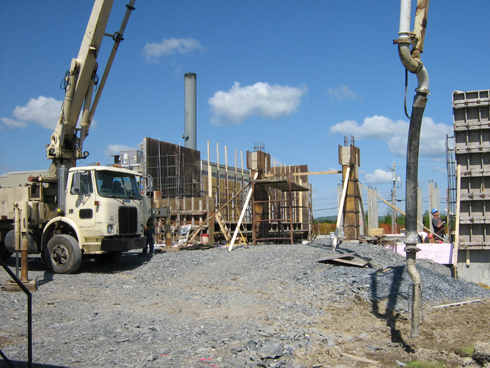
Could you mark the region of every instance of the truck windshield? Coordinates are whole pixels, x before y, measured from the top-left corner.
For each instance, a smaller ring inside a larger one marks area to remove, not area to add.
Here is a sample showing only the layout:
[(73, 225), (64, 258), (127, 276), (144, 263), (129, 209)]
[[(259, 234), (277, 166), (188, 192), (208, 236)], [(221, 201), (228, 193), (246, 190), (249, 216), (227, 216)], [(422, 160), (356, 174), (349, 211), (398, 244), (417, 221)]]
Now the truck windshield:
[(96, 171), (96, 176), (97, 188), (99, 195), (106, 197), (136, 199), (142, 199), (135, 175), (118, 172), (108, 171)]

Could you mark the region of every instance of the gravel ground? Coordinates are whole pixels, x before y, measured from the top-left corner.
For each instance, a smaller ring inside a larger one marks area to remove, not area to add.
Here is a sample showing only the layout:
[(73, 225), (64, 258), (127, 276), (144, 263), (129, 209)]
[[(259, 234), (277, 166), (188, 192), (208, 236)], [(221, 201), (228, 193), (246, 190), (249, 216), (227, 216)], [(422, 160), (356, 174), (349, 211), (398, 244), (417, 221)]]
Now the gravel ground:
[[(318, 324), (330, 320), (332, 307), (350, 317), (358, 304), (371, 305), (379, 302), (401, 314), (407, 313), (411, 281), (403, 257), (377, 245), (344, 243), (334, 253), (326, 238), (310, 244), (294, 245), (265, 245), (235, 248), (231, 253), (224, 248), (158, 253), (151, 259), (134, 252), (125, 253), (118, 264), (102, 266), (91, 260), (85, 260), (79, 273), (71, 275), (53, 274), (45, 270), (38, 257), (29, 257), (29, 278), (37, 280), (38, 290), (33, 295), (34, 362), (47, 367), (167, 367), (306, 367), (305, 360), (314, 344), (323, 343), (327, 348), (339, 344), (339, 340), (350, 341), (356, 340), (362, 348), (371, 349), (373, 342), (369, 335), (369, 329), (346, 333), (339, 327), (338, 333), (327, 335), (318, 328)], [(473, 283), (452, 279), (446, 266), (420, 260), (416, 266), (421, 276), (424, 307), (490, 297), (490, 291)], [(25, 365), (27, 358), (25, 294), (1, 292), (0, 348), (16, 367)], [(330, 255), (354, 251), (362, 257), (372, 258), (370, 266), (364, 268), (316, 262)], [(4, 284), (9, 277), (5, 272), (0, 272), (0, 283)], [(11, 258), (9, 266), (16, 265)], [(0, 358), (0, 367), (6, 366)]]

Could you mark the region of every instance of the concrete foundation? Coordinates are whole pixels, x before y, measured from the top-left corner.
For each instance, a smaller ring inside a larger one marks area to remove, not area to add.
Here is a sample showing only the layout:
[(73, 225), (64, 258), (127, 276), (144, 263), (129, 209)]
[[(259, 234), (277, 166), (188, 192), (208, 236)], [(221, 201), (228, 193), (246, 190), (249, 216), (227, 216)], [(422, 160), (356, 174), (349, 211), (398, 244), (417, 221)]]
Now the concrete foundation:
[(478, 283), (482, 283), (490, 286), (490, 250), (460, 250), (458, 253), (458, 261), (457, 268), (458, 278), (468, 281)]

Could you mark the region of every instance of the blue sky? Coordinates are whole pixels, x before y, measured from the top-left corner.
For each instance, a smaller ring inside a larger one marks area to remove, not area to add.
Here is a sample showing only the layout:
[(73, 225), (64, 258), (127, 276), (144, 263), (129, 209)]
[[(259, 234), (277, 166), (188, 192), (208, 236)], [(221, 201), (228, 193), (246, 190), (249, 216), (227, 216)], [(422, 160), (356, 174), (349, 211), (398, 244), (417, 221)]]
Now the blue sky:
[[(310, 171), (338, 170), (338, 145), (344, 143), (344, 136), (353, 136), (361, 152), (360, 180), (362, 184), (375, 186), (385, 198), (389, 198), (392, 185), (391, 168), (394, 160), (399, 177), (397, 195), (404, 198), (405, 156), (408, 121), (404, 114), (404, 71), (393, 43), (399, 28), (399, 1), (363, 2), (358, 0), (332, 1), (137, 1), (109, 77), (84, 148), (90, 152), (89, 162), (109, 163), (109, 156), (120, 149), (137, 148), (145, 136), (181, 145), (184, 128), (184, 72), (197, 73), (197, 93), (198, 147), (204, 160), (207, 156), (207, 140), (211, 143), (211, 160), (216, 161), (216, 142), (220, 148), (220, 162), (224, 162), (224, 145), (228, 150), (228, 163), (234, 163), (234, 151), (252, 151), (255, 143), (264, 142), (266, 151), (278, 162), (290, 165), (308, 164)], [(64, 94), (59, 86), (72, 58), (76, 57), (93, 5), (91, 1), (4, 1), (0, 12), (0, 173), (46, 169), (50, 166), (45, 156), (45, 147), (56, 124)], [(429, 179), (438, 184), (444, 202), (446, 186), (445, 137), (452, 134), (452, 91), (489, 89), (488, 66), (489, 40), (484, 31), (490, 9), (490, 3), (485, 1), (431, 1), (423, 61), (429, 73), (431, 94), (426, 109), (422, 133), (419, 180), (427, 202)], [(339, 175), (309, 177), (314, 189), (314, 217), (335, 214)], [(115, 0), (106, 33), (118, 30), (127, 1)], [(113, 42), (108, 38), (103, 42), (98, 64), (104, 66)], [(416, 77), (410, 74), (407, 100), (410, 107), (416, 85)]]

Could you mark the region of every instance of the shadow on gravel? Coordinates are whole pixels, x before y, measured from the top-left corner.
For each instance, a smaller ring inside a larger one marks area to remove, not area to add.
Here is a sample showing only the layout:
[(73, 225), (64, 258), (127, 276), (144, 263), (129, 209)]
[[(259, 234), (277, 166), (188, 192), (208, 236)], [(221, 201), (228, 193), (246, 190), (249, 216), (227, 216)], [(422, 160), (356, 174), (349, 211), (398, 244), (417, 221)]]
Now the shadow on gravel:
[[(371, 278), (371, 290), (372, 312), (375, 317), (386, 321), (386, 325), (390, 328), (392, 342), (401, 344), (406, 352), (411, 353), (415, 352), (413, 348), (405, 342), (402, 336), (401, 331), (396, 328), (396, 324), (400, 314), (396, 312), (397, 299), (400, 294), (400, 287), (405, 266), (396, 266), (389, 269), (394, 271), (393, 272), (389, 294), (387, 298), (387, 303), (384, 312), (380, 311), (380, 301), (386, 300), (386, 296), (378, 295), (378, 289), (377, 287), (379, 274), (384, 271), (382, 269), (372, 273)], [(383, 275), (380, 277), (387, 277)]]
[(38, 287), (46, 284), (53, 280), (53, 278), (54, 274), (48, 270), (46, 270), (43, 275), (43, 279), (37, 279), (37, 285)]
[(139, 253), (125, 253), (116, 263), (108, 264), (99, 264), (94, 260), (89, 258), (84, 260), (78, 272), (76, 273), (116, 273), (133, 270), (151, 261), (153, 257), (147, 256), (143, 256)]
[[(47, 268), (42, 262), (40, 257), (35, 257), (29, 256), (28, 259), (28, 267), (29, 271), (43, 271), (47, 269)], [(11, 256), (7, 262), (6, 263), (11, 269), (15, 270), (16, 264), (16, 260), (15, 256)], [(19, 256), (18, 264), (20, 270), (20, 258)]]
[[(99, 264), (92, 258), (84, 258), (79, 270), (74, 274), (87, 273), (116, 273), (135, 269), (146, 263), (151, 261), (152, 258), (147, 256), (141, 256), (140, 253), (127, 253), (122, 255), (121, 259), (115, 263), (109, 264)], [(38, 285), (42, 285), (52, 281), (54, 275), (41, 260), (41, 258), (37, 256), (28, 257), (28, 272), (35, 271), (40, 272), (44, 271), (43, 279), (38, 280)], [(16, 265), (15, 257), (11, 257), (6, 263), (11, 269), (15, 271)], [(20, 268), (20, 259), (19, 261), (19, 270)]]
[(329, 249), (333, 250), (332, 245), (330, 244), (322, 244), (313, 242), (308, 245), (314, 248), (325, 249)]
[[(0, 359), (0, 368), (8, 367), (8, 368), (12, 367), (13, 368), (21, 368), (28, 367), (28, 363), (27, 362), (15, 361), (9, 360), (10, 365), (5, 361)], [(34, 368), (68, 368), (68, 366), (50, 365), (33, 363), (32, 366)]]

